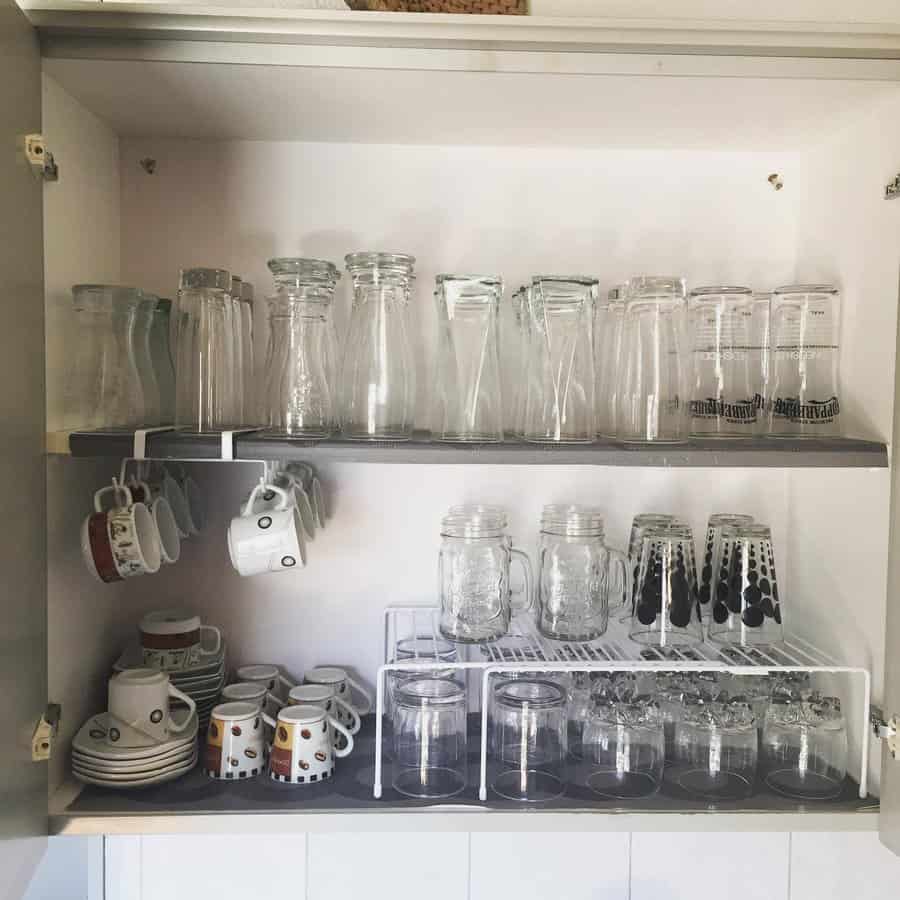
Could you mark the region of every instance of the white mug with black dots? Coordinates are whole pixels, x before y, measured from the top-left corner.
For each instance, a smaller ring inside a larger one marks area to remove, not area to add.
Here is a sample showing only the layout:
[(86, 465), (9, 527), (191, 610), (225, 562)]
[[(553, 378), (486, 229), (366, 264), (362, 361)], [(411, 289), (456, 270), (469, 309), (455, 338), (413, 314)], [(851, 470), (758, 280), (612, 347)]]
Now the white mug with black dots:
[[(293, 784), (309, 784), (330, 780), (334, 773), (334, 760), (349, 755), (353, 748), (354, 740), (348, 730), (319, 706), (296, 705), (283, 708), (278, 714), (277, 721), (263, 713), (264, 720), (275, 730), (274, 742), (269, 755), (269, 773), (272, 780)], [(340, 748), (335, 747), (332, 736), (335, 731), (344, 735), (346, 745)]]

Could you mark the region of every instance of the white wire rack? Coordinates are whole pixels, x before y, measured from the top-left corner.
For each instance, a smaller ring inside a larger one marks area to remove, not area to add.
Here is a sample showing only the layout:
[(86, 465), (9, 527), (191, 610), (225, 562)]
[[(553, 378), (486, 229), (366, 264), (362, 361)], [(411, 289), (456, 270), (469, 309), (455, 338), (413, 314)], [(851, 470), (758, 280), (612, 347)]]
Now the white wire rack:
[(871, 674), (866, 668), (843, 666), (804, 640), (792, 635), (780, 645), (762, 648), (702, 643), (690, 647), (654, 648), (631, 642), (623, 626), (611, 618), (608, 631), (600, 640), (582, 643), (550, 641), (539, 634), (529, 616), (514, 618), (507, 636), (498, 641), (481, 645), (457, 645), (459, 661), (449, 662), (417, 658), (396, 662), (393, 653), (398, 640), (414, 637), (434, 640), (435, 650), (440, 637), (438, 627), (439, 609), (425, 606), (391, 606), (384, 613), (385, 664), (380, 667), (377, 675), (374, 798), (382, 797), (383, 729), (388, 674), (393, 672), (476, 671), (481, 681), (478, 693), (481, 719), (480, 800), (487, 801), (487, 764), (489, 691), (492, 676), (525, 672), (558, 673), (628, 671), (636, 672), (685, 671), (726, 671), (737, 676), (784, 672), (843, 675), (862, 680), (863, 702), (860, 717), (861, 753), (859, 797), (866, 798), (871, 692)]

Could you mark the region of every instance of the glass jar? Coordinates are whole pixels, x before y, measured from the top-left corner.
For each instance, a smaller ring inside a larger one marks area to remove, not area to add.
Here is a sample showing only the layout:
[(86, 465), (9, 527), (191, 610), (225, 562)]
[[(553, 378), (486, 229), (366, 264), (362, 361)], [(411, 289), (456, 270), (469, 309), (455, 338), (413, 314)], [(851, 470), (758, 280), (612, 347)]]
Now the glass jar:
[(597, 280), (580, 276), (555, 277), (539, 276), (534, 278), (530, 298), (532, 336), (526, 385), (525, 440), (539, 442), (593, 442), (596, 434), (594, 414), (594, 372), (592, 326), (593, 308), (597, 290)]
[(494, 442), (503, 440), (503, 406), (501, 396), (499, 341), (499, 317), (503, 283), (499, 276), (437, 275), (435, 293), (438, 310), (437, 364), (435, 381), (436, 405), (434, 412), (434, 434), (437, 439), (447, 441)]
[(178, 304), (178, 332), (176, 344), (176, 428), (197, 432), (217, 431), (230, 425), (232, 381), (230, 369), (234, 343), (228, 330), (229, 321), (231, 275), (223, 269), (194, 268), (181, 271)]
[(681, 441), (687, 438), (686, 395), (686, 314), (685, 285), (683, 279), (668, 277), (636, 277), (628, 281), (628, 296), (624, 312), (616, 394), (618, 406), (616, 422), (618, 438), (628, 441)]
[(364, 252), (346, 255), (345, 262), (353, 280), (354, 293), (349, 328), (344, 349), (339, 391), (342, 436), (351, 439), (405, 440), (412, 436), (415, 405), (415, 365), (410, 338), (408, 310), (415, 258), (410, 255)]
[[(254, 291), (253, 285), (247, 281), (242, 281), (241, 286), (240, 320), (241, 326), (241, 340), (243, 380), (243, 400), (244, 420), (246, 424), (257, 424), (260, 417), (256, 387), (256, 380), (253, 325)], [(334, 381), (330, 379), (329, 384), (333, 385)]]
[(691, 380), (689, 406), (690, 430), (694, 435), (745, 436), (756, 434), (758, 411), (751, 386), (750, 349), (753, 333), (753, 294), (749, 288), (733, 286), (713, 286), (692, 289), (688, 302), (688, 317), (691, 345)]
[(617, 434), (617, 374), (619, 369), (622, 331), (627, 286), (623, 284), (609, 290), (606, 301), (596, 303), (594, 319), (595, 374), (597, 384), (595, 394), (597, 436), (604, 438), (615, 438)]
[(159, 420), (160, 424), (172, 424), (174, 419), (175, 377), (170, 348), (170, 337), (171, 299), (160, 298), (153, 313), (153, 317), (149, 335), (149, 350), (159, 392)]
[(69, 430), (131, 427), (138, 425), (143, 403), (134, 352), (134, 327), (140, 292), (134, 288), (121, 286), (82, 284), (72, 288), (77, 327), (75, 339), (71, 344), (74, 350), (66, 380), (65, 405), (66, 426)]
[(607, 628), (611, 586), (616, 590), (615, 605), (621, 605), (629, 592), (627, 562), (624, 554), (606, 547), (604, 541), (604, 521), (600, 509), (584, 506), (552, 506), (544, 506), (541, 523), (538, 571), (538, 629), (546, 638), (565, 641), (592, 641), (603, 635)]
[(540, 802), (555, 799), (564, 793), (567, 780), (567, 734), (566, 693), (559, 685), (547, 680), (523, 678), (502, 683), (494, 692), (489, 722), (489, 745), (492, 749), (488, 773), (492, 790), (501, 797), (519, 802)]
[(160, 399), (160, 392), (152, 357), (150, 338), (155, 312), (159, 301), (155, 295), (141, 292), (135, 315), (133, 338), (135, 365), (140, 383), (142, 401), (140, 419), (142, 425), (153, 426), (161, 424)]
[(269, 317), (269, 345), (265, 367), (266, 377), (267, 428), (274, 433), (315, 438), (324, 438), (332, 433), (334, 425), (334, 386), (328, 380), (329, 309), (340, 274), (332, 263), (318, 259), (278, 258), (267, 263), (275, 278), (276, 293), (268, 299)]
[(840, 415), (839, 353), (840, 345), (840, 294), (832, 285), (792, 285), (775, 289), (771, 298), (772, 388), (770, 406), (770, 431), (773, 435), (796, 436), (837, 435), (841, 433)]
[(437, 799), (451, 797), (461, 792), (467, 785), (467, 717), (465, 689), (452, 680), (436, 678), (419, 678), (402, 683), (394, 692), (392, 782), (395, 790), (407, 796), (425, 799)]
[(830, 799), (840, 795), (846, 777), (848, 749), (846, 725), (838, 698), (815, 693), (805, 697), (795, 694), (774, 696), (768, 708), (763, 729), (761, 767), (766, 784), (776, 792), (798, 799)]

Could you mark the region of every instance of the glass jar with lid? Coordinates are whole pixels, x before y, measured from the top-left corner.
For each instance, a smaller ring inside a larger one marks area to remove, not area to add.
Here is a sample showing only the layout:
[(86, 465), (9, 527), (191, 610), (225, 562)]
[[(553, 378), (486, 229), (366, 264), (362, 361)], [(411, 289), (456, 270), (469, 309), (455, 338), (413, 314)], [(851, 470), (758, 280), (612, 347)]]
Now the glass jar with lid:
[(406, 440), (412, 436), (416, 390), (416, 374), (408, 320), (410, 291), (414, 276), (415, 257), (404, 254), (373, 252), (347, 254), (345, 261), (353, 281), (353, 300), (349, 327), (343, 353), (339, 392), (342, 436), (351, 439), (374, 440)]
[(334, 264), (324, 260), (303, 258), (276, 258), (267, 263), (275, 278), (276, 292), (268, 299), (269, 339), (265, 368), (266, 377), (265, 398), (267, 406), (266, 426), (275, 433), (316, 438), (328, 437), (334, 430), (334, 386), (328, 379), (328, 358), (330, 307), (340, 275)]

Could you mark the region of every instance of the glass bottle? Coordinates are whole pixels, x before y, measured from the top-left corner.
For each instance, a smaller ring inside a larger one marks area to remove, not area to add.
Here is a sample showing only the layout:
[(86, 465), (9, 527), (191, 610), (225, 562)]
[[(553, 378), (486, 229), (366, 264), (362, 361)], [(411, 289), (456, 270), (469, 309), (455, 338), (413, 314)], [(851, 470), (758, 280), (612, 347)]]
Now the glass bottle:
[(627, 286), (623, 284), (610, 289), (606, 301), (597, 301), (594, 318), (595, 374), (597, 381), (595, 395), (597, 436), (605, 438), (615, 438), (617, 433), (616, 424), (616, 382), (620, 359), (621, 336)]
[(253, 317), (254, 301), (254, 288), (251, 282), (242, 281), (240, 310), (241, 332), (242, 364), (244, 384), (243, 397), (244, 424), (252, 424), (257, 422), (259, 417), (256, 393), (256, 377), (254, 351)]
[(778, 288), (772, 293), (770, 327), (772, 348), (773, 380), (770, 407), (770, 430), (773, 435), (792, 436), (840, 435), (839, 335), (840, 327), (840, 298), (838, 290), (830, 285), (793, 285)]
[(232, 340), (228, 330), (227, 310), (230, 306), (231, 277), (227, 269), (193, 268), (181, 271), (178, 304), (178, 325), (176, 369), (176, 428), (198, 432), (216, 431), (228, 426), (230, 409)]
[(335, 266), (324, 260), (296, 258), (271, 259), (268, 264), (275, 278), (276, 293), (268, 299), (269, 317), (269, 344), (266, 366), (267, 427), (276, 433), (320, 438), (328, 436), (333, 430), (333, 386), (327, 378), (328, 314), (339, 275)]
[(230, 294), (230, 300), (227, 310), (229, 323), (228, 328), (231, 335), (232, 354), (231, 373), (231, 409), (230, 414), (231, 420), (235, 425), (245, 423), (243, 406), (244, 388), (242, 333), (240, 302), (242, 287), (242, 279), (236, 275), (232, 275)]
[(503, 431), (499, 347), (499, 321), (502, 280), (497, 276), (437, 275), (435, 293), (438, 309), (438, 336), (436, 380), (435, 438), (450, 441), (494, 442), (503, 440)]
[(159, 392), (159, 424), (171, 424), (174, 420), (175, 377), (170, 348), (170, 322), (172, 303), (170, 299), (160, 298), (154, 311), (149, 336), (150, 355)]
[(340, 384), (341, 431), (344, 437), (352, 439), (406, 440), (412, 436), (415, 401), (415, 366), (409, 334), (408, 307), (415, 258), (408, 255), (371, 252), (347, 254), (345, 261), (353, 280), (354, 293), (349, 330), (344, 350)]
[(139, 301), (136, 309), (133, 335), (134, 357), (143, 401), (141, 407), (140, 420), (143, 425), (154, 426), (161, 422), (159, 385), (156, 376), (151, 353), (150, 336), (155, 312), (159, 299), (154, 295), (141, 292)]
[(133, 347), (135, 315), (141, 293), (135, 288), (112, 285), (82, 284), (72, 288), (77, 327), (74, 351), (66, 381), (65, 406), (66, 427), (70, 430), (87, 430), (108, 427), (129, 427), (136, 424), (142, 405)]

